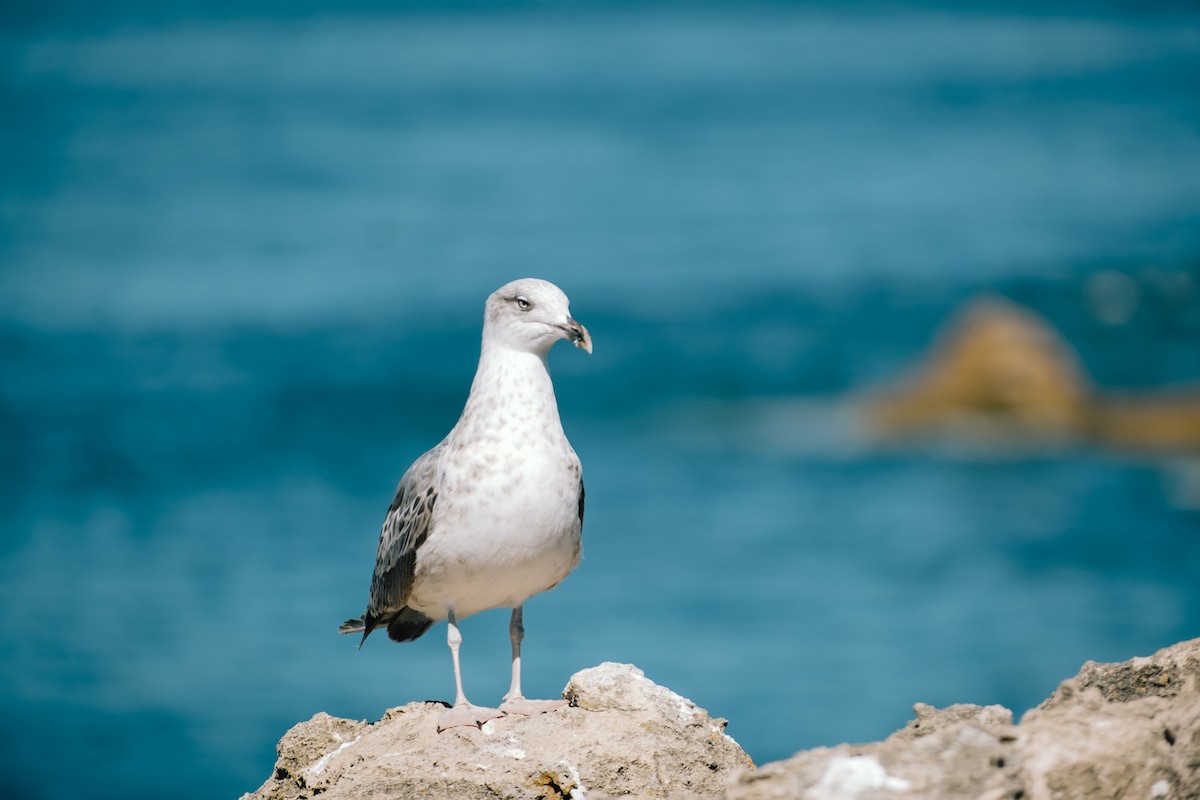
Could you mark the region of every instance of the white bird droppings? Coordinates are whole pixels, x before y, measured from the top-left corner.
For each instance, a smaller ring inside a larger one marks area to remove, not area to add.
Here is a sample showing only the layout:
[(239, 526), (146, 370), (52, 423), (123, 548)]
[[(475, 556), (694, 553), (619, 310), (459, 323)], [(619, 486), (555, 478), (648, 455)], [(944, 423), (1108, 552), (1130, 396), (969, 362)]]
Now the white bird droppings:
[(568, 793), (571, 800), (586, 800), (586, 790), (582, 783), (578, 770), (575, 766), (565, 760), (558, 762), (566, 768), (574, 785), (570, 789)]
[[(324, 771), (333, 757), (340, 752), (356, 743), (361, 739), (361, 735), (348, 742), (343, 741), (336, 749), (321, 757), (314, 765), (309, 768), (310, 774), (319, 774)], [(334, 734), (338, 739), (342, 738), (336, 734)]]
[(832, 758), (824, 774), (818, 783), (809, 789), (807, 796), (812, 800), (851, 800), (867, 790), (884, 789), (899, 791), (907, 790), (912, 784), (905, 779), (889, 776), (878, 760), (873, 756), (845, 756)]

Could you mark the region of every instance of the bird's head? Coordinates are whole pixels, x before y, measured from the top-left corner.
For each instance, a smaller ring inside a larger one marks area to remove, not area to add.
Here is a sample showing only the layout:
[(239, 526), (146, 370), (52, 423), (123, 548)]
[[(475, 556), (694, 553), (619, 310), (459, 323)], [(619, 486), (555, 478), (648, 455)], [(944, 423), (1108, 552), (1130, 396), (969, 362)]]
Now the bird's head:
[(513, 349), (545, 355), (557, 340), (566, 339), (587, 352), (592, 353), (591, 338), (586, 328), (571, 317), (568, 298), (557, 286), (545, 280), (526, 278), (511, 282), (497, 290), (488, 298), (485, 310), (484, 339)]

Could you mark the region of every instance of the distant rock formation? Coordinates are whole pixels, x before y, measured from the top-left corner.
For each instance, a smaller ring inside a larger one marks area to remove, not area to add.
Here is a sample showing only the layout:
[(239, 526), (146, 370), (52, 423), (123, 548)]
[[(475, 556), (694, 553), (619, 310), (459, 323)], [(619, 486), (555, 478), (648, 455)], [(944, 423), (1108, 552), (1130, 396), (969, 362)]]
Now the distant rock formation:
[(1049, 443), (1089, 439), (1124, 447), (1166, 451), (1200, 450), (1200, 391), (1104, 395), (1093, 388), (1072, 346), (1047, 321), (1031, 310), (999, 297), (988, 296), (974, 300), (941, 331), (924, 362), (896, 387), (874, 394), (866, 404), (868, 428), (887, 439), (945, 433), (968, 439), (1020, 444)]
[(1176, 451), (1200, 451), (1200, 391), (1161, 391), (1122, 395), (1108, 395), (1097, 398), (1092, 411), (1092, 430), (1095, 437), (1104, 443), (1125, 448), (1165, 452)]
[(881, 742), (813, 749), (755, 769), (741, 748), (723, 732), (724, 724), (685, 698), (653, 683), (631, 665), (606, 663), (573, 676), (564, 693), (572, 707), (536, 718), (508, 717), (488, 722), (480, 729), (456, 729), (436, 734), (441, 705), (416, 703), (391, 710), (374, 725), (321, 714), (292, 728), (279, 743), (275, 774), (249, 800), (296, 798), (570, 798), (639, 797), (677, 798), (718, 797), (727, 800), (885, 800), (889, 798), (1063, 800), (1072, 798), (1169, 800), (1200, 797), (1200, 638), (1119, 664), (1089, 663), (1014, 726), (1010, 710), (997, 706), (956, 705), (940, 710), (918, 702), (914, 721)]

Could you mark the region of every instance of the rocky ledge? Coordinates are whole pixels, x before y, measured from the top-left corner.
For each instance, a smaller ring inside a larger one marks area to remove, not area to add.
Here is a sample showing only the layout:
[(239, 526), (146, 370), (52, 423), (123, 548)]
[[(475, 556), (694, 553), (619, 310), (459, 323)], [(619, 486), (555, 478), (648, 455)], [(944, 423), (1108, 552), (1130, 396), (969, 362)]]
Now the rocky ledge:
[(280, 742), (274, 775), (256, 792), (242, 799), (327, 798), (589, 798), (620, 797), (839, 800), (901, 798), (976, 798), (1030, 800), (1069, 798), (1200, 798), (1200, 638), (1119, 664), (1086, 663), (1078, 675), (1063, 682), (1053, 695), (1014, 724), (1012, 712), (1000, 706), (955, 705), (941, 710), (918, 702), (914, 719), (882, 742), (814, 749), (757, 768), (724, 730), (725, 723), (688, 700), (656, 684), (631, 665), (606, 663), (573, 675), (564, 693), (571, 706), (536, 718), (506, 717), (486, 723), (482, 729), (456, 729), (436, 734), (440, 703), (415, 703), (390, 710), (375, 724), (320, 715), (291, 729)]

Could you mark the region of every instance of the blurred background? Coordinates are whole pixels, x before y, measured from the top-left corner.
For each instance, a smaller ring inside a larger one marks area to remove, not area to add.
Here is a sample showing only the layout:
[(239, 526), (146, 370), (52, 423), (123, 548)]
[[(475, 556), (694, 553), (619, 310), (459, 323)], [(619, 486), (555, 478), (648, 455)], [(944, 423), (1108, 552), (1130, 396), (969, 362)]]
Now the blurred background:
[[(454, 694), (443, 626), (405, 647), (373, 638), (360, 653), (335, 627), (364, 608), (379, 526), (401, 472), (453, 426), (474, 372), (484, 297), (505, 281), (530, 274), (559, 283), (596, 340), (592, 358), (562, 345), (550, 355), (565, 427), (586, 468), (585, 562), (561, 587), (526, 606), (526, 687), (531, 695), (556, 696), (573, 672), (606, 660), (627, 662), (731, 722), (728, 731), (761, 763), (813, 746), (881, 738), (909, 719), (913, 702), (1003, 704), (1023, 713), (1089, 660), (1120, 661), (1200, 634), (1200, 422), (1200, 13), (1192, 3), (953, 3), (381, 2), (50, 2), (0, 9), (0, 731), (8, 797), (234, 797), (268, 778), (278, 737), (317, 711), (375, 721), (387, 707)], [(507, 612), (493, 610), (465, 622), (464, 679), (474, 701), (496, 703), (508, 686)]]

